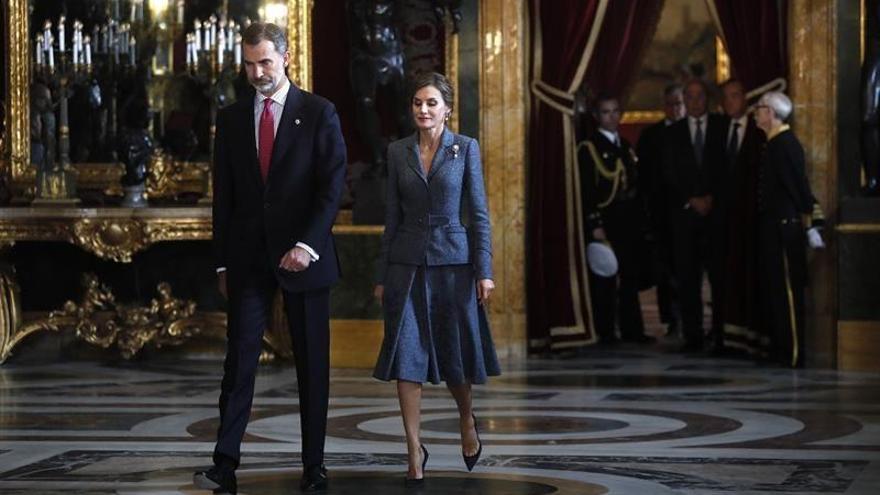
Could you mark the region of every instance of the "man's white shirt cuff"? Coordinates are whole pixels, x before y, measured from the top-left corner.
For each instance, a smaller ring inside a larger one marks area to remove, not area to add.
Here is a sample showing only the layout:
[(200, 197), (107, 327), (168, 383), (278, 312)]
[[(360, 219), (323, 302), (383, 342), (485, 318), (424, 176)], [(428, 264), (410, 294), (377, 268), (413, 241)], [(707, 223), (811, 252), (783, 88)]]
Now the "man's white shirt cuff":
[(319, 256), (311, 247), (306, 244), (302, 242), (298, 242), (294, 245), (303, 249), (310, 255), (311, 261), (315, 262), (319, 260)]
[[(304, 249), (310, 255), (311, 261), (315, 262), (319, 260), (319, 256), (311, 247), (306, 244), (301, 242), (297, 242), (295, 246)], [(226, 267), (219, 267), (215, 269), (218, 274), (226, 271)]]

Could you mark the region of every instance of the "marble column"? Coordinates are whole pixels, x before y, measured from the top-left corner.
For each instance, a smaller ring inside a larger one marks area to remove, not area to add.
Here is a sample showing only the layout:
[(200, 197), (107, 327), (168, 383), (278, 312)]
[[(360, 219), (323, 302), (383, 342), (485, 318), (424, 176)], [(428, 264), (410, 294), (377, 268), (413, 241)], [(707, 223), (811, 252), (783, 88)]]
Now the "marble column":
[(523, 356), (526, 350), (525, 243), (525, 177), (527, 98), (525, 75), (526, 7), (524, 2), (516, 0), (485, 0), (480, 3), (480, 139), (493, 231), (493, 265), (497, 289), (488, 308), (496, 345), (500, 356)]
[(836, 126), (838, 93), (838, 0), (798, 0), (789, 3), (790, 94), (795, 105), (793, 127), (805, 150), (808, 174), (813, 191), (825, 212), (829, 226), (824, 232), (828, 246), (824, 251), (811, 251), (809, 261), (810, 284), (806, 296), (806, 322), (805, 361), (807, 366), (829, 367), (835, 365), (836, 333), (837, 245), (833, 226), (836, 222), (838, 202), (838, 135)]

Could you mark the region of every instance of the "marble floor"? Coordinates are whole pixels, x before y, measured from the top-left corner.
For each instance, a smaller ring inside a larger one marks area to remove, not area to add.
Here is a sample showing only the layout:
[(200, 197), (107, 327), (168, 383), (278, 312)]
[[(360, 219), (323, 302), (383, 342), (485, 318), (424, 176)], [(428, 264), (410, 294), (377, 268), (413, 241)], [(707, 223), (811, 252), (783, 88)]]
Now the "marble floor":
[[(880, 375), (761, 367), (746, 361), (674, 354), (653, 348), (619, 348), (612, 351), (593, 351), (566, 358), (505, 363), (505, 375), (474, 391), (485, 450), (474, 473), (467, 473), (461, 460), (455, 405), (444, 388), (428, 386), (424, 394), (423, 439), (431, 453), (426, 483), (417, 494), (773, 494), (880, 494)], [(191, 485), (191, 472), (209, 463), (217, 420), (216, 401), (222, 363), (214, 360), (113, 362), (70, 362), (38, 365), (8, 364), (0, 368), (0, 494), (139, 493), (202, 493)], [(337, 369), (333, 371), (327, 457), (332, 494), (404, 493), (405, 452), (394, 386), (372, 380), (366, 370)], [(294, 370), (285, 366), (264, 366), (257, 380), (257, 394), (239, 472), (240, 494), (296, 493), (300, 443)]]

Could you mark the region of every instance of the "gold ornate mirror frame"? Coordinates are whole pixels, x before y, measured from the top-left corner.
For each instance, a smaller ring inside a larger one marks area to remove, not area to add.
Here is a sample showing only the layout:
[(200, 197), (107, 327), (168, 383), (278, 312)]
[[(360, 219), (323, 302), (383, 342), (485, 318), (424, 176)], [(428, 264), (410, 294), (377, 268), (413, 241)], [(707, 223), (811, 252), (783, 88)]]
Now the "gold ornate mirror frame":
[[(28, 40), (29, 27), (28, 0), (8, 0), (8, 24), (6, 45), (9, 49), (7, 68), (8, 92), (6, 96), (7, 106), (7, 156), (0, 158), (0, 173), (8, 175), (10, 187), (16, 197), (24, 196), (35, 186), (36, 173), (30, 162), (30, 114), (29, 107), (31, 44)], [(311, 43), (310, 38), (312, 0), (287, 0), (289, 44), (292, 52), (291, 76), (297, 84), (307, 89), (311, 87)], [(80, 187), (104, 190), (115, 189), (123, 172), (121, 164), (85, 163), (74, 164), (79, 173), (78, 180)], [(203, 172), (199, 167), (182, 167), (182, 177), (176, 178), (176, 183), (189, 188), (199, 188)]]
[[(29, 108), (30, 92), (30, 66), (32, 45), (28, 40), (29, 27), (28, 0), (8, 0), (8, 24), (6, 44), (8, 48), (7, 80), (8, 84), (6, 125), (7, 133), (6, 154), (0, 158), (0, 174), (8, 175), (10, 187), (15, 197), (26, 196), (35, 185), (36, 173), (30, 162), (30, 113)], [(312, 59), (313, 55), (311, 31), (314, 0), (287, 0), (287, 24), (291, 61), (289, 75), (298, 86), (308, 90), (312, 89)], [(109, 191), (117, 187), (123, 171), (121, 164), (87, 163), (76, 163), (79, 187)], [(451, 29), (447, 22), (446, 65), (448, 75), (458, 90), (458, 35), (451, 35)], [(200, 187), (204, 167), (177, 167), (181, 177), (176, 177), (172, 188), (177, 185), (187, 190)], [(453, 113), (455, 120), (451, 126), (457, 130), (457, 114)]]

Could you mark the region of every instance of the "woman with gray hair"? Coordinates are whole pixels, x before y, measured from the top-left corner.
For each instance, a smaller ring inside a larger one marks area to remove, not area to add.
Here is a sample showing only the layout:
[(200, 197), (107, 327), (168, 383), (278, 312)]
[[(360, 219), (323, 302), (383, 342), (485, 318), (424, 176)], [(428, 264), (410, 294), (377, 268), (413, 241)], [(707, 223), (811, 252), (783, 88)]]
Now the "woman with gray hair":
[(767, 141), (763, 149), (759, 171), (758, 208), (758, 258), (760, 321), (769, 334), (771, 359), (793, 367), (801, 366), (803, 362), (804, 300), (804, 289), (807, 283), (806, 245), (808, 237), (811, 247), (821, 247), (822, 243), (817, 226), (811, 225), (811, 217), (820, 217), (814, 210), (819, 211), (806, 175), (804, 150), (786, 122), (792, 114), (792, 101), (782, 92), (769, 92), (762, 96), (755, 108), (755, 119), (758, 127), (766, 133)]

